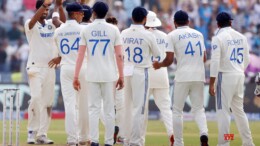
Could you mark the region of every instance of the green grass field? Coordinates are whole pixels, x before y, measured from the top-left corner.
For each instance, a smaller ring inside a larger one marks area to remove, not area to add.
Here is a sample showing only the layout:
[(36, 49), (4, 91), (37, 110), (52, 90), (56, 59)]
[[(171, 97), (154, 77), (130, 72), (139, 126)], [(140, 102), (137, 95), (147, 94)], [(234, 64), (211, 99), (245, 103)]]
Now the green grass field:
[[(146, 146), (168, 146), (168, 140), (164, 126), (162, 122), (158, 121), (149, 121), (148, 126), (146, 138)], [(48, 135), (55, 143), (55, 145), (65, 145), (66, 141), (66, 137), (64, 125), (64, 120), (53, 120), (50, 127)], [(195, 123), (196, 122), (184, 122), (184, 138), (185, 146), (199, 146), (199, 131)], [(216, 122), (208, 122), (209, 134), (209, 145), (212, 146), (216, 146), (217, 142), (217, 126)], [(252, 133), (255, 145), (260, 146), (260, 122), (250, 122), (250, 126)], [(22, 121), (21, 120), (20, 131), (20, 145), (22, 146), (26, 145), (27, 132), (26, 129), (27, 121), (26, 120)], [(238, 146), (242, 145), (241, 140), (234, 122), (232, 122), (231, 127), (231, 131), (235, 136), (233, 141), (231, 141), (230, 145), (233, 146)], [(104, 134), (104, 130), (103, 126), (100, 126), (101, 131), (100, 134), (100, 138), (102, 144), (103, 142)], [(0, 121), (1, 126), (0, 130), (1, 132), (0, 141), (2, 145), (2, 121)]]

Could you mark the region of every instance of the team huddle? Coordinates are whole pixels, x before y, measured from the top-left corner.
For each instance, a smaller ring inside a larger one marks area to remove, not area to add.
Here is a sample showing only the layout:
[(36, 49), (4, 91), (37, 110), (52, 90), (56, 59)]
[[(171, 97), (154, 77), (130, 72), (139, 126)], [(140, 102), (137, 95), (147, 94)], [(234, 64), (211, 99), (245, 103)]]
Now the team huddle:
[[(28, 109), (29, 116), (27, 144), (51, 144), (55, 143), (46, 136), (50, 124), (55, 80), (55, 66), (60, 65), (60, 75), (61, 87), (65, 110), (65, 128), (67, 135), (67, 146), (86, 145), (99, 146), (99, 119), (105, 125), (105, 146), (111, 146), (116, 143), (126, 146), (144, 146), (148, 116), (148, 104), (149, 98), (152, 94), (156, 104), (160, 110), (163, 122), (166, 128), (170, 146), (184, 146), (183, 133), (183, 109), (188, 96), (192, 103), (191, 107), (194, 118), (200, 131), (199, 136), (201, 146), (208, 146), (209, 137), (205, 110), (203, 104), (204, 97), (205, 67), (206, 55), (203, 35), (198, 31), (189, 27), (189, 15), (184, 11), (180, 10), (175, 13), (174, 18), (175, 30), (167, 34), (157, 29), (161, 24), (155, 13), (142, 7), (135, 7), (132, 12), (132, 23), (130, 27), (120, 32), (116, 25), (118, 21), (114, 18), (106, 18), (109, 8), (105, 2), (96, 2), (92, 8), (84, 4), (74, 2), (66, 5), (67, 19), (63, 9), (62, 0), (56, 0), (52, 20), (46, 20), (52, 0), (37, 0), (36, 6), (37, 10), (34, 16), (25, 23), (26, 36), (30, 47), (27, 69), (31, 91), (31, 98)], [(227, 12), (221, 12), (216, 17), (218, 28), (212, 40), (212, 51), (210, 71), (210, 85), (209, 92), (211, 96), (216, 96), (216, 107), (218, 123), (218, 146), (229, 146), (229, 141), (224, 139), (224, 135), (229, 133), (231, 118), (230, 114), (233, 113), (244, 146), (254, 146), (253, 140), (246, 115), (243, 109), (243, 99), (244, 71), (249, 63), (249, 50), (246, 37), (234, 30), (231, 26), (233, 18)], [(173, 63), (175, 58), (177, 65), (175, 79), (173, 100), (169, 96), (169, 83), (167, 67)], [(260, 94), (260, 74), (257, 79), (258, 85), (255, 94)]]

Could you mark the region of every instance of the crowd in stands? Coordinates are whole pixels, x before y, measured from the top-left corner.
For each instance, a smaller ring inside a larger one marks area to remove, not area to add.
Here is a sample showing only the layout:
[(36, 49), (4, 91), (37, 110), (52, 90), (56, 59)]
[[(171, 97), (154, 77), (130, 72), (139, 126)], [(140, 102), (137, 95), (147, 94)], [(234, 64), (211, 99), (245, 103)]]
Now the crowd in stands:
[[(247, 77), (253, 77), (256, 72), (260, 72), (260, 0), (168, 0), (169, 5), (166, 10), (161, 3), (168, 1), (166, 0), (102, 0), (107, 2), (110, 6), (109, 15), (118, 18), (118, 27), (122, 30), (128, 27), (131, 23), (131, 12), (133, 8), (140, 5), (145, 7), (149, 10), (155, 11), (162, 22), (162, 27), (160, 29), (167, 33), (175, 29), (173, 23), (173, 16), (175, 12), (180, 9), (187, 11), (190, 17), (190, 27), (194, 28), (201, 32), (204, 36), (208, 60), (210, 59), (211, 43), (211, 39), (217, 27), (215, 19), (219, 11), (226, 11), (232, 14), (234, 20), (232, 24), (235, 29), (243, 33), (247, 37), (250, 46), (251, 62), (246, 72)], [(24, 31), (24, 22), (35, 14), (35, 6), (36, 0), (0, 0), (0, 82), (9, 82), (16, 81), (27, 82), (25, 66), (26, 68), (26, 61), (28, 56), (29, 48)], [(207, 76), (209, 76), (209, 60), (206, 63), (206, 68)], [(89, 5), (91, 6), (95, 0), (87, 0)], [(64, 2), (71, 2), (76, 0), (67, 0)]]

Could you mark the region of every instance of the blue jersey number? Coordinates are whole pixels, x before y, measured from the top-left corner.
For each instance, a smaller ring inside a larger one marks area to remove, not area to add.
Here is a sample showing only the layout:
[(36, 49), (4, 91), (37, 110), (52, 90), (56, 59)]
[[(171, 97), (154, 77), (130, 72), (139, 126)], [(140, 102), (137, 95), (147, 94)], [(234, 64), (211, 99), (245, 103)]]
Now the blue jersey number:
[(103, 54), (102, 52), (103, 56), (105, 56), (106, 50), (108, 45), (110, 41), (110, 39), (99, 39), (101, 40), (96, 39), (92, 39), (88, 41), (90, 42), (94, 42), (94, 45), (92, 49), (92, 53), (91, 53), (93, 57), (95, 52), (96, 47), (99, 42), (104, 42), (105, 44), (104, 48), (103, 49)]
[[(133, 61), (136, 63), (141, 63), (143, 61), (142, 50), (141, 48), (137, 47), (135, 47), (134, 50)], [(128, 53), (128, 61), (130, 61), (130, 48), (129, 47), (124, 51)]]
[(76, 38), (76, 39), (72, 45), (71, 48), (68, 43), (69, 43), (69, 40), (67, 38), (63, 38), (60, 42), (60, 48), (62, 53), (65, 54), (69, 54), (70, 50), (78, 50), (79, 46), (79, 44), (80, 38)]
[[(189, 41), (185, 50), (185, 54), (191, 54), (191, 56), (194, 56), (195, 51), (194, 50), (192, 45), (190, 41)], [(202, 50), (200, 41), (198, 41), (198, 44), (197, 42), (195, 46), (198, 46), (200, 51), (200, 56), (202, 56)]]
[(160, 56), (154, 58), (152, 55), (151, 60), (152, 62), (156, 61), (160, 62), (161, 58)]
[(230, 61), (232, 61), (236, 62), (240, 64), (243, 63), (243, 52), (241, 52), (245, 49), (243, 48), (236, 48), (238, 49), (235, 48), (234, 47), (230, 56)]

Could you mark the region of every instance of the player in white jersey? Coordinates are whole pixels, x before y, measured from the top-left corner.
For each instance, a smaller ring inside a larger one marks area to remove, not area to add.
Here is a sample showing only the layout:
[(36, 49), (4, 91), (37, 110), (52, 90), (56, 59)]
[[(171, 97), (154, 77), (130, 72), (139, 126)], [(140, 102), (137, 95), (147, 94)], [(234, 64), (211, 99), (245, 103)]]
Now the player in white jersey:
[[(86, 87), (82, 85), (82, 90), (76, 92), (73, 87), (73, 81), (74, 73), (79, 46), (80, 36), (80, 31), (82, 30), (82, 26), (79, 23), (81, 22), (84, 15), (83, 8), (79, 3), (74, 2), (67, 5), (66, 9), (68, 13), (68, 20), (57, 29), (55, 30), (54, 37), (54, 41), (58, 50), (59, 56), (61, 56), (61, 72), (60, 74), (61, 86), (63, 98), (65, 110), (65, 127), (67, 135), (67, 145), (76, 145), (78, 142), (87, 141), (87, 133), (82, 136), (82, 132), (83, 133), (87, 132), (88, 128), (82, 130), (82, 125), (88, 125), (88, 109), (81, 110), (81, 107), (87, 107), (86, 105), (88, 104), (86, 94)], [(84, 62), (84, 66), (80, 73), (79, 79), (83, 82), (86, 82), (85, 73), (86, 67)], [(82, 115), (87, 118), (83, 120), (78, 117), (78, 111), (80, 115)], [(79, 112), (77, 109), (76, 107), (79, 107)], [(78, 130), (80, 131), (78, 135)], [(76, 96), (79, 94), (79, 97)], [(80, 122), (80, 125), (77, 123)], [(77, 100), (79, 101), (77, 104)]]
[[(53, 100), (54, 95), (55, 75), (55, 70), (51, 68), (48, 68), (48, 63), (54, 56), (54, 46), (52, 42), (54, 31), (56, 27), (52, 22), (52, 20), (46, 20), (47, 14), (48, 16), (49, 6), (52, 2), (52, 0), (38, 0), (36, 3), (36, 7), (37, 11), (33, 17), (25, 22), (25, 32), (30, 48), (29, 56), (27, 64), (27, 71), (29, 79), (30, 90), (31, 94), (31, 98), (28, 109), (29, 118), (28, 123), (28, 136), (27, 143), (32, 144), (36, 143), (35, 138), (37, 132), (37, 142), (41, 144), (53, 144), (53, 142), (47, 138), (47, 132), (50, 124), (51, 118), (51, 111)], [(55, 8), (59, 9), (60, 14), (64, 14), (63, 9), (61, 5), (61, 0), (57, 0)], [(65, 16), (61, 16), (61, 18), (65, 18)], [(58, 15), (58, 13), (55, 14)]]
[(168, 34), (169, 47), (167, 49), (167, 53), (166, 57), (162, 63), (155, 62), (154, 65), (155, 69), (162, 67), (169, 66), (173, 61), (174, 54), (176, 56), (177, 64), (177, 68), (175, 78), (175, 82), (173, 102), (173, 120), (174, 142), (174, 146), (184, 146), (183, 137), (183, 108), (186, 100), (189, 95), (191, 103), (192, 112), (200, 131), (200, 136), (201, 146), (207, 146), (208, 138), (208, 132), (207, 123), (206, 119), (205, 112), (203, 105), (204, 98), (203, 93), (204, 88), (205, 76), (204, 62), (206, 58), (203, 34), (189, 27), (189, 19), (188, 14), (184, 11), (180, 10), (175, 13), (174, 18), (174, 24), (177, 29), (173, 31)]
[(236, 124), (237, 124), (238, 130), (242, 139), (242, 146), (254, 146), (249, 125), (248, 120), (243, 108), (244, 89), (244, 78), (245, 80), (244, 71), (249, 63), (249, 49), (247, 41), (247, 38), (240, 33), (231, 28), (231, 20), (233, 20), (229, 14), (225, 12), (220, 12), (216, 18), (219, 29), (215, 36), (213, 36), (212, 41), (212, 51), (210, 69), (210, 85), (209, 92), (211, 96), (216, 96), (216, 107), (218, 123), (218, 146), (229, 146), (229, 137), (227, 140), (226, 136), (230, 131), (230, 124), (231, 118), (230, 114), (233, 113)]
[[(120, 35), (119, 29), (115, 26), (106, 22), (104, 19), (108, 11), (108, 5), (102, 2), (96, 2), (93, 7), (93, 17), (96, 19), (91, 23), (86, 26), (81, 33), (80, 49), (79, 52), (76, 67), (74, 81), (73, 85), (76, 90), (79, 90), (80, 86), (80, 83), (78, 79), (79, 72), (81, 67), (85, 51), (87, 51), (87, 72), (86, 72), (88, 84), (87, 85), (89, 104), (89, 112), (90, 122), (89, 120), (91, 146), (99, 146), (99, 116), (101, 108), (101, 99), (104, 103), (105, 123), (105, 146), (113, 146), (113, 136), (115, 123), (114, 98), (115, 86), (119, 89), (123, 89), (123, 58), (121, 46), (122, 45)], [(117, 72), (116, 66), (119, 68)]]
[(125, 115), (127, 120), (125, 124), (126, 128), (126, 139), (124, 145), (128, 144), (132, 145), (145, 146), (145, 141), (143, 137), (146, 126), (145, 128), (145, 108), (148, 101), (149, 87), (149, 76), (148, 69), (152, 67), (151, 56), (159, 57), (160, 53), (159, 49), (157, 45), (155, 36), (149, 31), (145, 30), (144, 25), (146, 21), (147, 11), (144, 7), (136, 7), (132, 12), (132, 17), (133, 23), (129, 28), (122, 31), (121, 36), (123, 40), (123, 47), (125, 54), (125, 69), (124, 67), (125, 75), (125, 89), (124, 87), (125, 95)]
[[(149, 98), (152, 94), (153, 95), (155, 103), (158, 107), (161, 113), (162, 119), (166, 128), (170, 143), (171, 146), (173, 145), (173, 137), (172, 120), (171, 101), (169, 95), (169, 82), (167, 68), (162, 68), (157, 70), (151, 69), (150, 74), (150, 91), (148, 96)], [(158, 58), (153, 57), (152, 56), (151, 61), (159, 61), (159, 62), (163, 61), (166, 56), (166, 48), (168, 47), (167, 34), (155, 28), (161, 26), (161, 22), (157, 17), (155, 13), (151, 11), (149, 11), (147, 16), (147, 20), (145, 26), (153, 33), (156, 38), (156, 41), (160, 49), (161, 56)], [(146, 109), (145, 115), (146, 113), (146, 120), (148, 120), (148, 103)]]

